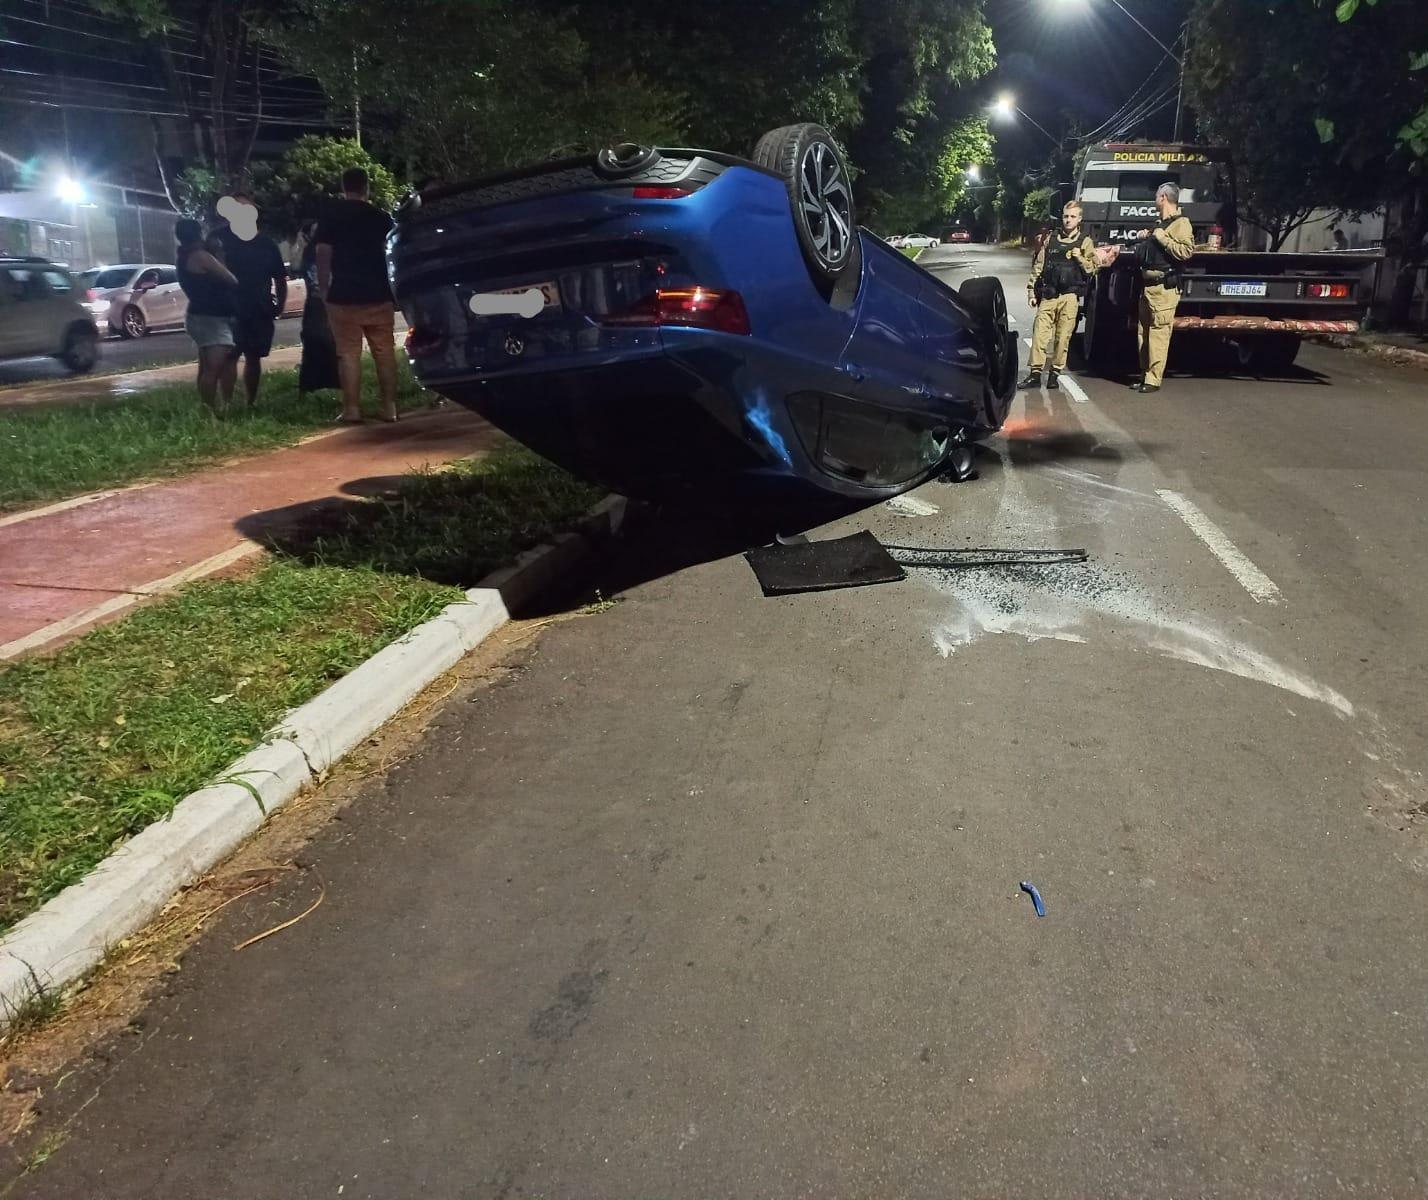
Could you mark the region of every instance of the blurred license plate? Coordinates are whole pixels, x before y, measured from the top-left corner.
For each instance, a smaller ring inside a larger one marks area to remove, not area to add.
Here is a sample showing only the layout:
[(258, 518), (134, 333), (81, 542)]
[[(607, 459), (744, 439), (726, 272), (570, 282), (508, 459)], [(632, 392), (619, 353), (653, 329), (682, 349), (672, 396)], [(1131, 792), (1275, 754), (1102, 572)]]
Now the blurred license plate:
[(1219, 294), (1231, 296), (1263, 297), (1267, 295), (1267, 284), (1263, 282), (1243, 282), (1238, 281), (1220, 283)]
[(556, 282), (552, 281), (509, 289), (501, 289), (498, 294), (505, 295), (520, 295), (527, 292), (534, 286), (541, 292), (546, 310), (561, 307), (560, 293)]

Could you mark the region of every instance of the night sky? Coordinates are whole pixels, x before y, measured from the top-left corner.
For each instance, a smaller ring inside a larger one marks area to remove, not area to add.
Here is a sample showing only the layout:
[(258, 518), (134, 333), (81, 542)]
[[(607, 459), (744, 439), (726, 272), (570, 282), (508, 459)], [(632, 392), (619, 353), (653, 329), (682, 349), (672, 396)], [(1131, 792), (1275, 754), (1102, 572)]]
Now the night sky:
[[(1087, 133), (1112, 116), (1156, 67), (1164, 51), (1111, 0), (988, 0), (986, 8), (998, 51), (999, 67), (983, 84), (989, 98), (1005, 90), (1013, 93), (1019, 106), (1054, 135), (1064, 134), (1073, 116)], [(1191, 0), (1122, 0), (1124, 5), (1167, 46), (1174, 47)], [(1018, 115), (1016, 125), (993, 118), (999, 155), (1017, 161), (1041, 161), (1052, 147), (1048, 139)], [(1174, 99), (1169, 106), (1140, 124), (1130, 136), (1169, 138), (1173, 129)], [(1163, 84), (1173, 84), (1179, 71), (1174, 61), (1167, 59), (1141, 97), (1151, 97)]]

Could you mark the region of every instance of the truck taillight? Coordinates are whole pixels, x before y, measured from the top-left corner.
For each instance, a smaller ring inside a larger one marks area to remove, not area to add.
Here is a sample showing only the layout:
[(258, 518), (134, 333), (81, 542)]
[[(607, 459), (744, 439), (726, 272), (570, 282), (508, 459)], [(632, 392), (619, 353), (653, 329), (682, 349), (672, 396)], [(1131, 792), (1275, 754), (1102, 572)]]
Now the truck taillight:
[(678, 199), (686, 197), (692, 194), (693, 189), (685, 187), (673, 186), (636, 186), (633, 190), (633, 199)]
[(1211, 226), (1209, 231), (1207, 243), (1211, 250), (1220, 250), (1223, 245), (1223, 241), (1224, 231), (1222, 226), (1217, 224)]
[(1346, 283), (1320, 283), (1307, 285), (1307, 293), (1310, 297), (1319, 298), (1348, 298), (1351, 293), (1351, 286)]
[(603, 324), (619, 326), (678, 326), (700, 328), (741, 335), (751, 335), (750, 317), (738, 292), (698, 287), (674, 289), (660, 289), (626, 309), (603, 317)]

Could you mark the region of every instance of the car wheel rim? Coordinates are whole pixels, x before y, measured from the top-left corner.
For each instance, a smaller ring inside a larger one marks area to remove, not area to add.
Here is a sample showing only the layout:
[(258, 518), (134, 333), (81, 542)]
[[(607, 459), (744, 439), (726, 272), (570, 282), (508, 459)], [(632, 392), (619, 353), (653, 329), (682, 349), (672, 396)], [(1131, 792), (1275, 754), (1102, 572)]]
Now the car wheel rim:
[(142, 318), (136, 313), (131, 312), (125, 315), (124, 322), (126, 331), (132, 336), (139, 336), (143, 331), (143, 325)]
[(815, 142), (805, 151), (800, 170), (800, 202), (806, 224), (813, 239), (814, 249), (821, 259), (830, 265), (837, 265), (846, 258), (851, 244), (852, 226), (852, 201), (845, 171), (831, 147), (823, 142)]

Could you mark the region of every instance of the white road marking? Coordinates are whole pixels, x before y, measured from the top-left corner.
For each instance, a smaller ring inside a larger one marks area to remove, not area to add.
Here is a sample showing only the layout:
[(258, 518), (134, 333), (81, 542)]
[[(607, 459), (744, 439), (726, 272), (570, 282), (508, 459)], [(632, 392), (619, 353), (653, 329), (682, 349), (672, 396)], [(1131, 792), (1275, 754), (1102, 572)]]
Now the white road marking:
[(1258, 602), (1277, 603), (1281, 594), (1276, 584), (1240, 551), (1200, 508), (1187, 498), (1170, 489), (1156, 489), (1159, 496), (1186, 524), (1215, 555), (1252, 597)]
[(1028, 350), (1032, 349), (1032, 340), (1029, 338), (1023, 338), (1024, 344)]
[(1088, 398), (1085, 392), (1075, 378), (1066, 374), (1060, 374), (1059, 379), (1060, 384), (1068, 393), (1073, 402), (1086, 403)]
[(909, 517), (917, 517), (937, 515), (940, 511), (939, 507), (909, 495), (900, 495), (886, 502), (884, 506), (897, 515)]
[(0, 645), (0, 660), (9, 659), (47, 644), (94, 622), (132, 606), (145, 597), (165, 594), (188, 582), (214, 573), (264, 549), (259, 543), (244, 541), (238, 545), (158, 580), (142, 584), (86, 610), (32, 632), (22, 637)]

